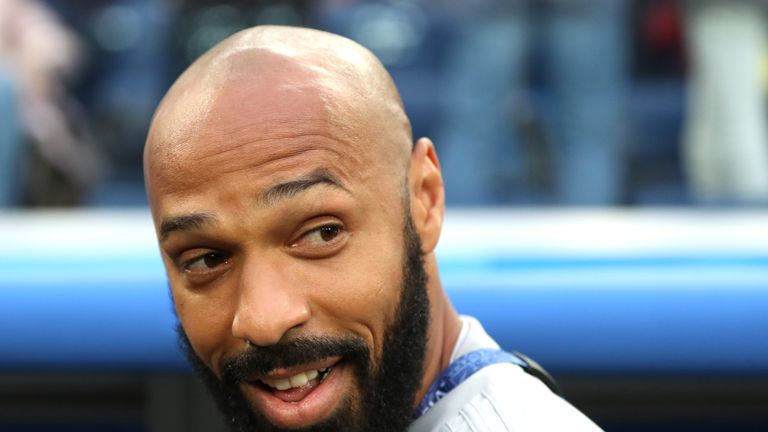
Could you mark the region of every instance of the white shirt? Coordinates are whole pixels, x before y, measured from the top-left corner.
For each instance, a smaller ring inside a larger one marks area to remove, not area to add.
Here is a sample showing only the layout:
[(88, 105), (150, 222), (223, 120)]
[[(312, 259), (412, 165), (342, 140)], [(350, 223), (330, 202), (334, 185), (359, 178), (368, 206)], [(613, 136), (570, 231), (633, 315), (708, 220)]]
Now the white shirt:
[[(486, 367), (476, 372), (444, 397), (409, 427), (409, 432), (560, 432), (601, 432), (600, 428), (565, 400), (550, 391), (543, 382), (527, 373), (520, 367), (511, 363), (498, 363)], [(498, 344), (485, 332), (481, 324), (472, 317), (462, 316), (462, 329), (451, 357), (451, 363), (468, 352), (483, 348), (499, 348)]]

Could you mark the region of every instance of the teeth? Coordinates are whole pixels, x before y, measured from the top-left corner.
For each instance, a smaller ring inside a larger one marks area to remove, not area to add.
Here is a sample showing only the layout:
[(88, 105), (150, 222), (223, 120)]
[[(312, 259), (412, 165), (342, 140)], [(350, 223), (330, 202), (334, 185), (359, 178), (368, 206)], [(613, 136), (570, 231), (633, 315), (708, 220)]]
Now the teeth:
[(332, 367), (330, 367), (325, 369), (319, 370), (319, 373), (321, 382), (326, 378), (332, 369)]
[(291, 386), (289, 379), (280, 379), (275, 381), (273, 386), (279, 390), (286, 390), (292, 387)]
[(290, 381), (291, 387), (300, 387), (305, 385), (309, 381), (307, 376), (306, 373), (300, 373), (290, 378)]
[(267, 385), (278, 390), (287, 390), (291, 388), (298, 388), (306, 385), (308, 382), (321, 376), (321, 380), (325, 378), (330, 370), (330, 367), (322, 370), (312, 370), (299, 373), (287, 379), (272, 379), (264, 378), (260, 381)]

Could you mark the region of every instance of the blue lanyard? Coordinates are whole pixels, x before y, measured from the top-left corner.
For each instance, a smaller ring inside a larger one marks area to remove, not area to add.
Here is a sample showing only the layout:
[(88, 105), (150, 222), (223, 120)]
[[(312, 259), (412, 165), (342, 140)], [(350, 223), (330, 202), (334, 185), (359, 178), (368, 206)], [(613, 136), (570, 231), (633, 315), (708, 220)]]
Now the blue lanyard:
[(421, 417), (425, 413), (441, 399), (476, 372), (485, 367), (493, 364), (502, 363), (512, 363), (527, 369), (528, 364), (520, 358), (512, 354), (499, 349), (482, 349), (470, 352), (460, 357), (449, 365), (433, 382), (415, 412), (414, 419)]

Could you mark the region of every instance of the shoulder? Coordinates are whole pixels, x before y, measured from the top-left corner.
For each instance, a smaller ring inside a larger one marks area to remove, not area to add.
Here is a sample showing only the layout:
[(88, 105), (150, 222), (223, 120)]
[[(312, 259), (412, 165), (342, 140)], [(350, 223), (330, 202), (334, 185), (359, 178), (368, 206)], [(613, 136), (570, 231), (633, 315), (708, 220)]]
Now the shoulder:
[(539, 380), (523, 371), (520, 367), (512, 364), (501, 363), (489, 366), (476, 373), (456, 388), (413, 424), (409, 430), (413, 432), (458, 432), (463, 431), (486, 432), (532, 432), (548, 431), (599, 432), (600, 428), (566, 401), (553, 393)]

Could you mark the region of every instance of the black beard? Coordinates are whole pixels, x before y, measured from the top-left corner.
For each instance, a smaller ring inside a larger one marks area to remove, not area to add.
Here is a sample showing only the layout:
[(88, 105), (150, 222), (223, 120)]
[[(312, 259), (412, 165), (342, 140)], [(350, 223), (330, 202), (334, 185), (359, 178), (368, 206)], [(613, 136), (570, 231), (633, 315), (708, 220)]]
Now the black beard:
[(420, 387), (423, 374), (429, 319), (429, 302), (427, 294), (427, 275), (425, 271), (420, 239), (409, 215), (406, 211), (404, 232), (405, 254), (401, 294), (394, 321), (387, 329), (380, 361), (374, 367), (367, 344), (360, 338), (352, 336), (342, 337), (296, 338), (268, 347), (249, 346), (247, 350), (233, 358), (226, 359), (221, 363), (222, 379), (218, 379), (195, 353), (182, 327), (178, 326), (179, 342), (193, 367), (208, 388), (233, 432), (285, 431), (271, 424), (259, 413), (252, 409), (238, 386), (247, 377), (265, 373), (277, 367), (289, 367), (333, 356), (340, 356), (345, 364), (352, 367), (361, 399), (361, 407), (354, 407), (351, 399), (344, 400), (338, 409), (323, 422), (303, 429), (291, 429), (291, 431), (360, 431), (383, 432), (404, 431), (413, 419), (416, 393)]

